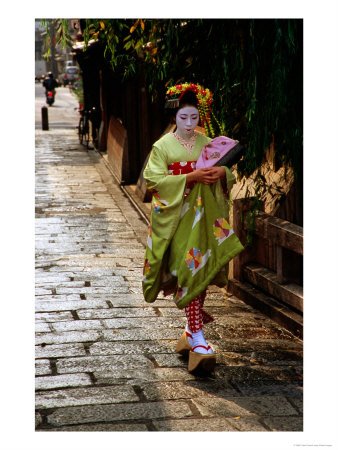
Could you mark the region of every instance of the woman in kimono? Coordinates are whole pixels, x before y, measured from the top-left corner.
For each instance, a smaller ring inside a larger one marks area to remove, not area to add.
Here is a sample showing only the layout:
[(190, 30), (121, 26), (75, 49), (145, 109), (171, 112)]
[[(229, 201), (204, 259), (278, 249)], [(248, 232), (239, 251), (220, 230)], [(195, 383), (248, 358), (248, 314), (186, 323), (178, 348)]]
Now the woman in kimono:
[(189, 354), (188, 370), (193, 372), (198, 366), (210, 371), (214, 368), (216, 361), (215, 354), (204, 338), (202, 326), (215, 320), (203, 308), (207, 288), (210, 283), (224, 287), (227, 283), (227, 263), (244, 248), (228, 224), (229, 208), (229, 195), (235, 179), (228, 167), (215, 167), (196, 170), (196, 162), (203, 147), (209, 143), (212, 139), (194, 130), (200, 122), (209, 132), (213, 132), (209, 114), (212, 94), (198, 85), (185, 83), (168, 89), (166, 107), (172, 108), (177, 130), (166, 134), (154, 143), (148, 162), (143, 175), (153, 195), (150, 224), (143, 273), (143, 291), (146, 302), (154, 302), (162, 289), (165, 295), (172, 293), (177, 308), (185, 309), (187, 320), (186, 328), (176, 346), (176, 351), (181, 354)]

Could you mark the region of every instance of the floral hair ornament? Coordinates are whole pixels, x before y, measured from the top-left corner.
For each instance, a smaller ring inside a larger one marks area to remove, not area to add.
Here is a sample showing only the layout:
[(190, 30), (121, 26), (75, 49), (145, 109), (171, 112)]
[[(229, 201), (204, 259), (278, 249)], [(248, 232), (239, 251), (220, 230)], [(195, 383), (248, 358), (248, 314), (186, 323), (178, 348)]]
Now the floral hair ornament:
[(212, 110), (211, 105), (213, 101), (213, 96), (212, 92), (208, 89), (204, 89), (200, 84), (188, 83), (184, 83), (169, 87), (166, 93), (166, 99), (165, 108), (179, 108), (179, 103), (183, 95), (188, 91), (192, 91), (196, 96), (197, 102), (197, 106), (201, 122), (201, 126), (205, 129), (208, 136), (214, 137), (215, 135), (214, 129), (211, 120), (211, 115), (212, 115), (219, 128), (222, 133), (223, 130), (216, 118)]

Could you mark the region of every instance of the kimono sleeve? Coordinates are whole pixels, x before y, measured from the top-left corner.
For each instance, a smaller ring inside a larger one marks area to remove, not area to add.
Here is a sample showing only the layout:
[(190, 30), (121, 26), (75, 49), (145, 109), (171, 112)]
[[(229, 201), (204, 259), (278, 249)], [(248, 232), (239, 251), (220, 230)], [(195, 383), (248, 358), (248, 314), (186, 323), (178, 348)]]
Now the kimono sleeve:
[[(236, 182), (236, 179), (231, 170), (226, 166), (219, 166), (223, 168), (224, 168), (226, 175), (225, 183), (224, 181), (222, 181), (222, 185), (224, 189), (226, 189), (229, 194), (229, 198), (230, 198), (230, 194), (233, 186)], [(225, 184), (226, 182), (226, 186)]]
[(149, 160), (145, 169), (143, 175), (148, 187), (153, 193), (152, 203), (151, 220), (152, 231), (160, 237), (167, 239), (171, 238), (178, 224), (180, 218), (181, 210), (183, 203), (183, 197), (186, 184), (186, 175), (168, 175), (168, 159), (165, 149), (154, 146), (150, 155)]
[[(229, 195), (229, 199), (224, 196), (224, 192), (222, 188), (222, 183), (220, 179), (210, 187), (213, 193), (224, 218), (229, 221), (230, 200), (231, 196), (230, 197), (231, 190), (236, 181), (236, 179), (231, 170), (226, 166), (220, 166), (225, 169), (226, 175), (226, 181)], [(224, 184), (223, 187), (224, 189)]]
[(227, 186), (229, 194), (230, 194), (231, 190), (233, 186), (236, 182), (235, 176), (234, 176), (232, 172), (227, 166), (223, 166), (226, 172), (226, 178)]

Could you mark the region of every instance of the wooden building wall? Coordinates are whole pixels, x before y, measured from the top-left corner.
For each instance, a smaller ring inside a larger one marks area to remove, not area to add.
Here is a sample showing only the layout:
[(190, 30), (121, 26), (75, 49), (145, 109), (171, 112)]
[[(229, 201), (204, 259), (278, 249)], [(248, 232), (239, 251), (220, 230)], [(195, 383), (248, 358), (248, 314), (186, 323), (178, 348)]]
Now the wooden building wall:
[[(152, 102), (148, 91), (143, 68), (141, 60), (138, 69), (138, 74), (135, 79), (124, 81), (121, 76), (112, 72), (109, 62), (104, 58), (103, 49), (99, 43), (93, 43), (84, 53), (81, 49), (77, 51), (77, 59), (82, 72), (84, 92), (84, 108), (90, 110), (93, 106), (97, 109), (100, 119), (99, 150), (108, 154), (108, 158), (117, 177), (122, 184), (136, 184), (142, 170), (143, 165), (151, 149), (152, 144), (161, 136), (166, 125), (163, 107), (164, 101), (164, 94), (159, 96), (158, 101)], [(115, 139), (110, 135), (116, 133), (120, 138), (123, 129), (126, 135), (124, 139)]]

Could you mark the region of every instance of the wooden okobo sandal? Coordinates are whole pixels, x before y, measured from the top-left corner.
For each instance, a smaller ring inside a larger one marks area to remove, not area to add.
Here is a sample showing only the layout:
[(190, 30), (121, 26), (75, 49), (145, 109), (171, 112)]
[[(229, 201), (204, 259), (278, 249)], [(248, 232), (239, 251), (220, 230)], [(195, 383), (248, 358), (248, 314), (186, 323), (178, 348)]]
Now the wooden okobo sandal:
[(206, 371), (212, 371), (214, 368), (216, 363), (216, 359), (215, 354), (206, 354), (198, 353), (194, 351), (197, 347), (201, 347), (207, 349), (208, 351), (211, 347), (210, 346), (206, 347), (202, 345), (197, 345), (190, 350), (189, 354), (188, 371), (191, 372), (198, 368), (204, 369)]
[(188, 355), (188, 354), (192, 348), (190, 344), (189, 345), (188, 337), (192, 338), (192, 335), (186, 331), (184, 331), (177, 343), (175, 351), (180, 354), (183, 355)]

